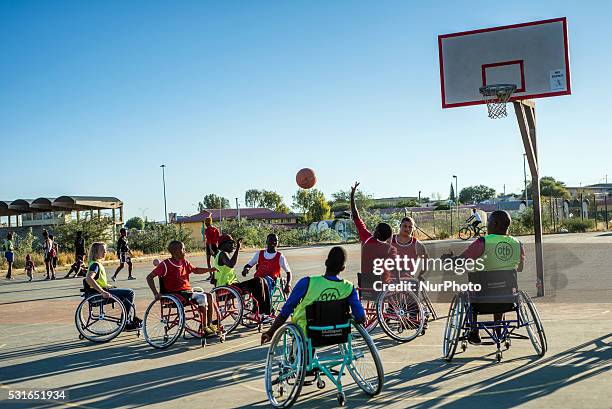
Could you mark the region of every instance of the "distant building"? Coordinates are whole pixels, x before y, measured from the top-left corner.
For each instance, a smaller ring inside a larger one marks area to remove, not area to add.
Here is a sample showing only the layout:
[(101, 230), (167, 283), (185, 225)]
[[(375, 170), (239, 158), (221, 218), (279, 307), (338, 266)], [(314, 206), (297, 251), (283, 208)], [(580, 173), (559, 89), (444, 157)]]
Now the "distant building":
[(583, 195), (602, 194), (607, 193), (608, 197), (612, 195), (612, 183), (599, 183), (595, 184), (577, 187), (565, 187), (573, 198), (579, 198), (581, 192)]
[(241, 220), (257, 221), (268, 224), (289, 226), (296, 225), (298, 215), (291, 213), (286, 214), (278, 212), (265, 208), (244, 208), (234, 209), (205, 209), (200, 213), (190, 216), (175, 216), (171, 222), (172, 223), (178, 224), (190, 232), (193, 239), (200, 243), (203, 243), (201, 231), (205, 219), (212, 217), (213, 223), (218, 226), (220, 221), (227, 220), (237, 220), (239, 216)]

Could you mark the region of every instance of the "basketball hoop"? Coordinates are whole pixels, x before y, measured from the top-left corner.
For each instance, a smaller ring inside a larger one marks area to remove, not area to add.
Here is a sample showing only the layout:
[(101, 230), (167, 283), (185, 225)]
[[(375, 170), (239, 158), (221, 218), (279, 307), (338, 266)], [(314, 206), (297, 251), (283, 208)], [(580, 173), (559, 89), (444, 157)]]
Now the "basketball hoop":
[(513, 84), (496, 84), (492, 85), (484, 86), (479, 89), (484, 101), (487, 105), (488, 113), (489, 118), (494, 119), (502, 118), (507, 116), (506, 104), (515, 90), (518, 88)]

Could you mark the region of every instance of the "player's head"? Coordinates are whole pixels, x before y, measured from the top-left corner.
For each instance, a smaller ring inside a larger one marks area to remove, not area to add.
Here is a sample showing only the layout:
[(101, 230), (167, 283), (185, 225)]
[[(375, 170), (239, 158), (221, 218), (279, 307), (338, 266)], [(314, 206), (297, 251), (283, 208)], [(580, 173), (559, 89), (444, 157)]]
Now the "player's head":
[(9, 240), (12, 240), (13, 236), (14, 235), (10, 232), (9, 232), (6, 237), (8, 241)]
[(26, 261), (31, 261), (31, 256), (32, 255), (28, 254), (26, 256)]
[(168, 250), (173, 258), (177, 260), (181, 260), (185, 258), (186, 253), (184, 244), (182, 242), (177, 240), (172, 240), (168, 245)]
[(210, 214), (208, 217), (204, 219), (204, 225), (208, 227), (212, 225), (212, 217)]
[(82, 237), (82, 233), (84, 232), (81, 231), (77, 231), (76, 234), (77, 238), (81, 238)]
[(511, 224), (511, 217), (508, 212), (501, 210), (497, 210), (492, 212), (488, 219), (488, 223), (487, 228), (489, 234), (508, 235), (508, 230)]
[(327, 258), (325, 262), (326, 268), (326, 275), (337, 275), (345, 269), (347, 254), (344, 248), (339, 246), (334, 246), (329, 252)]
[(473, 208), (472, 211), (473, 214), (476, 214), (477, 210), (476, 208)]
[(104, 243), (98, 242), (94, 242), (91, 246), (89, 254), (89, 260), (102, 260), (105, 258), (106, 252), (106, 246)]
[(219, 243), (218, 248), (222, 251), (227, 252), (231, 252), (234, 250), (235, 246), (235, 242), (232, 236), (228, 234), (222, 234), (219, 238)]
[(278, 244), (278, 237), (276, 234), (272, 233), (267, 236), (266, 243), (268, 252), (274, 252)]
[(42, 235), (44, 238), (48, 238), (48, 231), (45, 229), (42, 230)]
[(392, 230), (391, 226), (387, 223), (382, 222), (377, 225), (373, 234), (374, 238), (375, 238), (381, 241), (387, 241), (392, 235)]
[(400, 227), (400, 235), (405, 236), (413, 236), (416, 228), (416, 225), (413, 218), (411, 217), (405, 217), (401, 220)]
[(54, 238), (55, 237), (51, 234), (48, 236), (50, 240), (53, 240)]
[(123, 238), (124, 237), (127, 235), (127, 230), (125, 228), (121, 228), (120, 230), (120, 234)]

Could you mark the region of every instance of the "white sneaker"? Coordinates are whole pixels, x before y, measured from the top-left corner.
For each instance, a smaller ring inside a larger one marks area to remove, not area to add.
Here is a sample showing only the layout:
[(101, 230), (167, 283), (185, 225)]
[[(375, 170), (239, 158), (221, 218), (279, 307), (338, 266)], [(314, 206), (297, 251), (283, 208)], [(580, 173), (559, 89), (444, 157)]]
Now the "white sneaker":
[(266, 324), (270, 323), (274, 321), (274, 318), (268, 315), (263, 314), (261, 318), (261, 322), (262, 324)]

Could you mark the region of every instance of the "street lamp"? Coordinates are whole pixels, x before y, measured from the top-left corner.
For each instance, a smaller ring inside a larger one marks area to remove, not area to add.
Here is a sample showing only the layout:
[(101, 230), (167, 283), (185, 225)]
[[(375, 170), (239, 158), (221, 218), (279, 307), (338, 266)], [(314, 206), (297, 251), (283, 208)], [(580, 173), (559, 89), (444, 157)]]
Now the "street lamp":
[(418, 203), (420, 207), (421, 204), (421, 191), (419, 191), (418, 194)]
[(167, 216), (168, 215), (167, 210), (166, 191), (165, 176), (165, 170), (166, 164), (159, 165), (162, 169), (163, 193), (164, 199), (164, 216), (165, 224), (167, 224), (168, 223)]
[[(459, 198), (458, 183), (458, 179), (456, 175), (452, 175), (455, 180), (455, 194), (456, 202), (457, 222), (457, 227), (459, 227)], [(452, 218), (452, 212), (451, 214), (451, 220)]]

